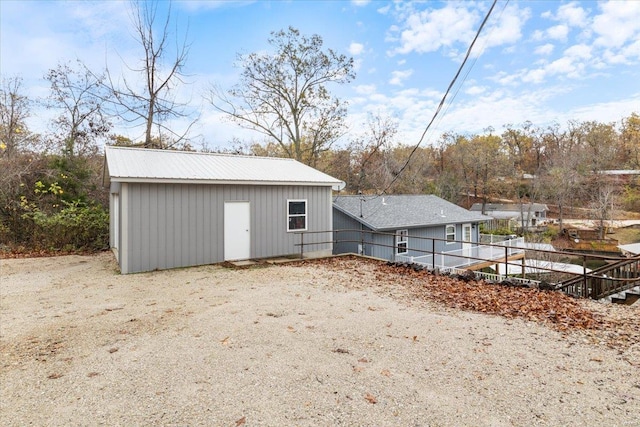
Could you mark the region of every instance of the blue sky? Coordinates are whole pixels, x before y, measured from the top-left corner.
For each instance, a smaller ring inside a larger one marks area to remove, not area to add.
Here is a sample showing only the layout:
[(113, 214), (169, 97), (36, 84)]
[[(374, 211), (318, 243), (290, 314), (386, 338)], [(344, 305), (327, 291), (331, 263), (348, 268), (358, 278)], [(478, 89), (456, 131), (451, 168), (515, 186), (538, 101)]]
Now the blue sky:
[[(186, 71), (190, 84), (180, 89), (178, 97), (189, 102), (200, 120), (194, 131), (211, 147), (224, 147), (234, 136), (246, 141), (261, 141), (260, 135), (235, 127), (201, 99), (212, 83), (227, 89), (238, 81), (239, 69), (233, 67), (237, 54), (267, 50), (270, 32), (293, 26), (306, 35), (319, 34), (327, 47), (355, 58), (357, 78), (347, 85), (331, 88), (334, 94), (349, 102), (350, 137), (358, 134), (370, 113), (393, 117), (399, 125), (398, 143), (415, 144), (428, 123), (491, 2), (305, 1), (174, 1), (171, 6), (179, 34), (188, 30), (187, 39), (191, 45)], [(501, 133), (504, 124), (518, 125), (527, 120), (544, 127), (555, 122), (565, 125), (568, 120), (617, 121), (640, 110), (640, 1), (585, 2), (535, 1), (499, 1), (462, 75), (466, 79), (455, 87), (456, 97), (448, 100), (444, 113), (427, 136), (427, 143), (434, 142), (442, 132), (475, 133), (491, 127)], [(130, 31), (129, 3), (117, 1), (90, 2), (24, 1), (0, 1), (0, 71), (3, 77), (21, 76), (30, 97), (46, 96), (48, 88), (42, 76), (59, 62), (79, 59), (96, 70), (107, 64), (114, 73), (123, 72), (122, 61), (134, 66), (140, 54)], [(29, 125), (35, 130), (42, 131), (42, 119), (51, 113), (37, 110)], [(140, 130), (122, 128), (118, 131), (136, 139)], [(185, 123), (176, 122), (173, 127), (180, 128)]]

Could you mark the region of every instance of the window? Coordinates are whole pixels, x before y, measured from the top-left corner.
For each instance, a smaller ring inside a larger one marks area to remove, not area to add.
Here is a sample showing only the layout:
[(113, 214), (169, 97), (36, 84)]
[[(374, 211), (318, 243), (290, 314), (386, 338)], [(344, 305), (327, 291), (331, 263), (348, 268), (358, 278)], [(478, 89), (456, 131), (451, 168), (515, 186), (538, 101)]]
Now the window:
[(446, 236), (447, 244), (454, 243), (456, 239), (456, 234), (455, 225), (447, 225), (446, 228)]
[(396, 247), (396, 254), (404, 254), (408, 252), (408, 230), (398, 230), (396, 233), (395, 237), (396, 241), (395, 245)]
[(307, 229), (307, 200), (287, 200), (287, 231), (303, 231)]
[(472, 228), (471, 224), (463, 224), (462, 229), (462, 234), (463, 234), (462, 238), (463, 242), (471, 242), (472, 240), (472, 235), (471, 228)]

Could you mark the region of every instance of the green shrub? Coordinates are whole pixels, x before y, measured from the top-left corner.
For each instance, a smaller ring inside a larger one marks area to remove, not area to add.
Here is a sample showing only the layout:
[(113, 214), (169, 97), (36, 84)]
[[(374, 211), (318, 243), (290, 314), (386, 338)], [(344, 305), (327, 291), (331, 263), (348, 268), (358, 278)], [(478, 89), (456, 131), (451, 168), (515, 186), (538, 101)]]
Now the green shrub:
[(109, 235), (109, 214), (99, 205), (89, 205), (79, 200), (70, 202), (62, 201), (64, 207), (57, 212), (48, 214), (34, 208), (24, 214), (22, 219), (32, 222), (32, 245), (36, 248), (48, 250), (100, 250), (108, 247)]

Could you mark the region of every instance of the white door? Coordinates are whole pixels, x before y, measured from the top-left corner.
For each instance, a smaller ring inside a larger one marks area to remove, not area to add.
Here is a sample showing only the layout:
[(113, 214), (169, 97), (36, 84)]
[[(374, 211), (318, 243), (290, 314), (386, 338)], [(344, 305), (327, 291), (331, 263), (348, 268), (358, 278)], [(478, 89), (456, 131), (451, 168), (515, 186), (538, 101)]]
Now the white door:
[[(472, 247), (472, 241), (471, 224), (463, 224), (462, 229), (462, 242), (463, 256), (467, 257), (471, 257)], [(470, 259), (466, 259), (465, 261), (467, 264), (471, 264), (474, 261)]]
[(225, 261), (236, 260), (245, 260), (250, 258), (250, 202), (225, 202), (224, 209), (224, 257)]

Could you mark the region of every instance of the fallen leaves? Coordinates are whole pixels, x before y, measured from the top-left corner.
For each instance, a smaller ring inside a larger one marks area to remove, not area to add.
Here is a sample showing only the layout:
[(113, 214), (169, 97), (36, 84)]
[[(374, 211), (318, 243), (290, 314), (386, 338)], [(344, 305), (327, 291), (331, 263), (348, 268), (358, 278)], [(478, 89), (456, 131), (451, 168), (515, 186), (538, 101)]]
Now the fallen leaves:
[[(373, 260), (345, 257), (313, 261), (327, 265), (331, 268), (353, 272), (359, 271), (358, 277), (362, 278), (365, 271), (370, 271), (374, 279), (373, 283), (381, 285), (395, 284), (403, 288), (414, 298), (437, 301), (449, 307), (503, 316), (509, 318), (518, 317), (553, 324), (560, 330), (572, 328), (591, 329), (598, 327), (601, 323), (596, 315), (582, 306), (578, 300), (556, 291), (543, 291), (531, 288), (513, 287), (487, 283), (482, 280), (462, 280), (444, 275), (435, 275), (425, 271), (416, 271), (411, 268), (397, 267)], [(368, 269), (362, 267), (367, 266), (373, 267)]]
[[(574, 298), (560, 292), (488, 283), (482, 280), (461, 280), (456, 277), (432, 274), (427, 271), (389, 265), (386, 262), (353, 256), (346, 256), (323, 259), (309, 260), (297, 265), (322, 265), (332, 272), (340, 274), (342, 285), (355, 289), (375, 288), (380, 292), (397, 299), (408, 301), (412, 304), (417, 301), (434, 301), (451, 308), (502, 316), (506, 318), (520, 318), (546, 324), (562, 332), (578, 332), (591, 337), (591, 342), (600, 342), (614, 348), (627, 349), (634, 347), (640, 340), (640, 318), (633, 307), (618, 307)], [(376, 311), (376, 307), (367, 307), (367, 311)]]
[(376, 404), (377, 402), (377, 401), (376, 397), (369, 393), (366, 393), (364, 397), (365, 400), (372, 404)]

